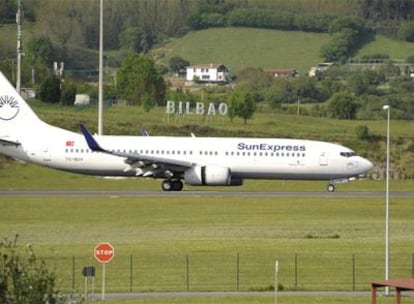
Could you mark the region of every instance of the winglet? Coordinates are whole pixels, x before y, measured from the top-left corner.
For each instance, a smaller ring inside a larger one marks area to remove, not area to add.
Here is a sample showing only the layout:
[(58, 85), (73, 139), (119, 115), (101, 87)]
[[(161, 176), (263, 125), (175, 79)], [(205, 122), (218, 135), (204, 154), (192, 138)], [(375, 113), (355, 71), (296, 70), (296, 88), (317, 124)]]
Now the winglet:
[(141, 132), (141, 136), (149, 136), (149, 134), (147, 130), (143, 128), (142, 127), (140, 134)]
[(80, 129), (84, 136), (87, 143), (89, 147), (92, 151), (106, 152), (107, 151), (103, 149), (94, 138), (87, 128), (82, 124), (80, 124)]

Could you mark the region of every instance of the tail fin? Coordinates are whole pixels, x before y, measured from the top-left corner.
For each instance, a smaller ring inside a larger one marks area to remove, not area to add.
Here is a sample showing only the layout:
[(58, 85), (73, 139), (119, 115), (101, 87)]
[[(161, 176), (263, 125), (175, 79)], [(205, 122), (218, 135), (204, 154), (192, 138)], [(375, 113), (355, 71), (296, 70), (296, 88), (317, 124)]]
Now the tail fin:
[(30, 128), (34, 127), (34, 123), (42, 122), (29, 106), (17, 92), (11, 83), (7, 79), (4, 74), (0, 72), (0, 136), (5, 136), (4, 132), (12, 133), (17, 129), (22, 129), (23, 127)]

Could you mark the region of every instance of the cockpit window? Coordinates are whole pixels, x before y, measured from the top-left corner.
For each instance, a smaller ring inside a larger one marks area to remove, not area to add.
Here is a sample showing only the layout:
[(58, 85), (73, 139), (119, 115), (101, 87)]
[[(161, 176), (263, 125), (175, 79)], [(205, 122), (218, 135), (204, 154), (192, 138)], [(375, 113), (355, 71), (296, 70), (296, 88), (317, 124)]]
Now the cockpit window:
[(354, 156), (356, 156), (356, 153), (354, 152), (340, 152), (340, 155), (348, 158)]

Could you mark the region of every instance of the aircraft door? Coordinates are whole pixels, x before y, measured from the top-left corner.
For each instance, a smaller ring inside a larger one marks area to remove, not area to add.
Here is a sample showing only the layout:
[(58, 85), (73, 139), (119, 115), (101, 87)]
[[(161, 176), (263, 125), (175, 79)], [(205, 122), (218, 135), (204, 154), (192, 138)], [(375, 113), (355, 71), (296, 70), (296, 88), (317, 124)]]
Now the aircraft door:
[(45, 147), (42, 151), (42, 158), (43, 162), (51, 162), (51, 154), (49, 150), (50, 149), (46, 147), (46, 149)]
[(320, 166), (328, 166), (328, 159), (327, 154), (326, 152), (322, 152), (319, 157), (319, 162)]
[(47, 163), (51, 162), (52, 159), (51, 154), (48, 147), (44, 146), (46, 147), (39, 147), (36, 149), (30, 149), (28, 150), (30, 158), (34, 161), (38, 163)]

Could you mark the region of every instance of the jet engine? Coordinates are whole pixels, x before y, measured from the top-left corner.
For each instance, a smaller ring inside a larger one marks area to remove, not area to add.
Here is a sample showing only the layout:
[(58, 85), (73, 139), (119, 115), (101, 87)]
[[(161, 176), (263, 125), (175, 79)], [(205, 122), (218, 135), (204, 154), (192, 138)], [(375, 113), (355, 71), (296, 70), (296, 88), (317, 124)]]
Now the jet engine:
[(187, 169), (184, 173), (184, 180), (186, 184), (193, 185), (199, 185), (224, 186), (231, 185), (231, 174), (230, 169), (226, 167), (217, 166), (211, 165), (213, 166), (198, 166)]

